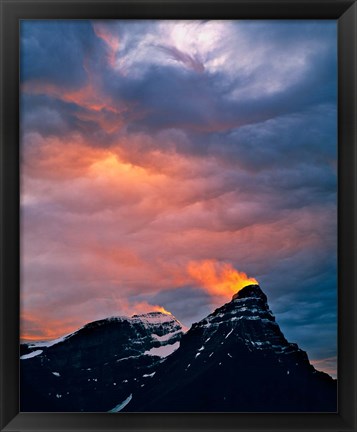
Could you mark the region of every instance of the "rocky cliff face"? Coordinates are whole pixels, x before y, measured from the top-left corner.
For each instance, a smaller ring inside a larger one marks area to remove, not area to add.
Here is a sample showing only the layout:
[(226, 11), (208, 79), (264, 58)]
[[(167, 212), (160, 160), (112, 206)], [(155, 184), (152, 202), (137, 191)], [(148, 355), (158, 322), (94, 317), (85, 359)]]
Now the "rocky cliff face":
[(21, 372), (21, 411), (108, 411), (117, 405), (117, 401), (126, 397), (152, 377), (158, 365), (179, 346), (179, 341), (183, 333), (181, 324), (172, 316), (158, 312), (129, 317), (115, 317), (89, 323), (79, 330), (65, 337), (54, 341), (22, 345), (20, 366)]
[(116, 317), (91, 323), (74, 333), (56, 341), (22, 346), (21, 375), (21, 411), (55, 411), (200, 412), (337, 412), (337, 382), (325, 373), (316, 371), (309, 362), (307, 354), (295, 344), (287, 341), (269, 308), (266, 296), (258, 285), (249, 285), (241, 290), (227, 303), (193, 326), (185, 335), (180, 323), (172, 316), (156, 312), (130, 317)]
[(134, 395), (132, 400), (125, 409), (129, 411), (144, 411), (253, 412), (302, 412), (337, 411), (337, 396), (336, 381), (324, 373), (316, 371), (310, 364), (306, 353), (296, 345), (286, 340), (268, 306), (266, 296), (257, 284), (246, 287), (233, 296), (232, 300), (192, 327), (181, 340), (180, 348), (168, 358), (164, 365), (159, 367), (149, 386)]

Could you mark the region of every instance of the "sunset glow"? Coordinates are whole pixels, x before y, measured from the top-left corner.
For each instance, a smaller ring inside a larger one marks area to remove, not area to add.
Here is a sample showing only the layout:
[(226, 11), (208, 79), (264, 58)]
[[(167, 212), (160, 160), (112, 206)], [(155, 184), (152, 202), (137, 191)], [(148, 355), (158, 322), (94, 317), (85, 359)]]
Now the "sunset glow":
[(197, 283), (200, 286), (207, 290), (210, 295), (217, 296), (222, 296), (231, 299), (232, 295), (236, 293), (246, 286), (253, 284), (258, 284), (257, 279), (248, 277), (244, 272), (240, 272), (234, 269), (230, 264), (224, 263), (219, 263), (213, 260), (206, 260), (201, 262), (190, 262), (188, 266), (188, 272)]
[(171, 312), (167, 311), (164, 307), (157, 306), (152, 310), (159, 312), (160, 312), (166, 315), (172, 315)]
[[(336, 358), (336, 255), (337, 231), (336, 212), (337, 152), (336, 87), (337, 80), (336, 23), (332, 21), (222, 21), (128, 20), (118, 21), (24, 20), (21, 25), (21, 339), (25, 340), (52, 339), (74, 331), (89, 322), (110, 316), (139, 314), (154, 311), (171, 313), (187, 327), (208, 315), (246, 285), (258, 283), (267, 295), (272, 309), (289, 340), (296, 341), (316, 359)], [(310, 338), (309, 325), (320, 335), (318, 343)]]

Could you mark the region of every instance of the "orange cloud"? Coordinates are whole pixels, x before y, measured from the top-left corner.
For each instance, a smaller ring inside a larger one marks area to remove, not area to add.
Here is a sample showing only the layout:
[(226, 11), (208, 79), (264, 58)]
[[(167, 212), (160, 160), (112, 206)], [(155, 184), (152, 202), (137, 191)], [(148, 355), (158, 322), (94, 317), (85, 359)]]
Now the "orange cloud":
[(66, 138), (50, 137), (45, 139), (36, 133), (26, 138), (30, 142), (26, 142), (23, 146), (23, 156), (25, 160), (23, 168), (25, 173), (35, 178), (44, 178), (56, 180), (62, 180), (71, 179), (85, 175), (89, 167), (98, 161), (98, 158), (103, 157), (104, 149), (88, 146), (80, 136), (75, 134)]
[(110, 134), (121, 129), (125, 125), (123, 118), (119, 114), (119, 112), (115, 112), (112, 110), (107, 110), (106, 108), (102, 108), (98, 113), (98, 111), (88, 110), (81, 111), (74, 113), (75, 117), (80, 120), (84, 122), (92, 122), (97, 124), (101, 129)]
[(80, 88), (75, 90), (71, 90), (51, 83), (45, 83), (47, 82), (32, 80), (34, 81), (28, 81), (22, 84), (21, 90), (26, 93), (35, 94), (43, 94), (54, 97), (65, 102), (74, 103), (82, 107), (98, 112), (104, 109), (114, 112), (118, 112), (118, 109), (109, 102), (98, 90), (91, 81)]
[(109, 64), (113, 67), (115, 66), (116, 58), (118, 51), (119, 53), (120, 45), (119, 37), (113, 34), (109, 29), (107, 25), (103, 25), (98, 22), (93, 22), (92, 25), (94, 31), (97, 37), (101, 39), (105, 42), (107, 49), (107, 59)]
[(64, 319), (57, 319), (40, 317), (38, 314), (24, 313), (21, 315), (20, 330), (21, 328), (20, 335), (21, 342), (28, 341), (35, 341), (52, 340), (74, 331), (81, 326), (80, 320)]
[[(28, 313), (21, 314), (21, 334), (20, 336), (21, 342), (52, 340), (74, 332), (89, 322), (106, 317), (107, 316), (94, 316), (91, 320), (90, 318), (86, 319), (79, 315), (77, 318), (69, 319), (56, 319), (49, 316)], [(153, 305), (145, 301), (130, 303), (125, 300), (118, 300), (117, 303), (119, 307), (115, 316), (131, 316), (137, 314), (144, 314), (150, 312), (160, 312), (167, 315), (171, 315), (171, 313), (162, 306), (155, 304)], [(112, 300), (115, 304), (115, 299)]]
[(197, 283), (211, 295), (213, 296), (230, 297), (237, 292), (246, 286), (252, 284), (258, 284), (257, 279), (248, 277), (246, 273), (238, 271), (232, 267), (232, 265), (227, 263), (223, 263), (213, 260), (205, 260), (201, 261), (190, 261), (187, 268), (188, 273), (193, 279)]
[(128, 306), (128, 310), (130, 310), (130, 314), (142, 314), (150, 312), (160, 312), (167, 315), (171, 315), (171, 313), (162, 306), (158, 305), (151, 305), (150, 303), (144, 302), (138, 302)]
[(138, 256), (134, 251), (129, 248), (117, 246), (113, 247), (100, 247), (97, 245), (89, 245), (91, 253), (102, 260), (108, 260), (114, 262), (118, 266), (134, 267), (137, 268), (145, 264)]
[[(42, 317), (38, 321), (26, 324), (22, 333), (26, 338), (52, 339), (75, 330), (87, 322), (111, 315), (142, 313), (157, 310), (164, 306), (146, 303), (124, 303), (123, 297), (152, 299), (158, 292), (186, 286), (198, 286), (210, 295), (210, 303), (219, 306), (245, 285), (257, 281), (227, 264), (233, 260), (261, 275), (276, 262), (306, 249), (319, 246), (327, 238), (318, 236), (317, 227), (330, 216), (321, 210), (312, 218), (309, 209), (299, 209), (272, 223), (267, 217), (260, 221), (248, 195), (240, 192), (225, 193), (220, 176), (220, 167), (211, 166), (213, 162), (178, 155), (170, 145), (170, 151), (163, 152), (154, 147), (154, 138), (138, 134), (127, 136), (108, 148), (101, 148), (75, 134), (63, 137), (42, 137), (38, 134), (29, 133), (26, 139), (33, 140), (23, 147), (23, 189), (22, 200), (27, 197), (42, 210), (26, 229), (22, 251), (25, 256), (33, 261), (22, 261), (24, 288), (22, 295), (25, 310)], [(45, 308), (49, 309), (47, 318), (42, 316)], [(74, 314), (78, 315), (78, 322), (71, 321)], [(211, 257), (219, 257), (221, 261), (213, 261)], [(302, 235), (307, 229), (310, 235)], [(275, 239), (272, 250), (271, 238)]]

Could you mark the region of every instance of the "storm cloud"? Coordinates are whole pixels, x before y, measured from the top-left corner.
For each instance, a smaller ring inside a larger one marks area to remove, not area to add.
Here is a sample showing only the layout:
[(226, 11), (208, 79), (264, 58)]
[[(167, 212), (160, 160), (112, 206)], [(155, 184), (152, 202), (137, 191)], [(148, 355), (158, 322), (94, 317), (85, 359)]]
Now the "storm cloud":
[(111, 315), (130, 314), (165, 307), (188, 327), (231, 297), (230, 290), (215, 296), (189, 273), (191, 263), (215, 262), (217, 266), (229, 266), (258, 280), (287, 338), (303, 347), (317, 366), (336, 374), (337, 234), (337, 32), (335, 21), (21, 21), (21, 315), (21, 333), (24, 341), (58, 337), (90, 321)]

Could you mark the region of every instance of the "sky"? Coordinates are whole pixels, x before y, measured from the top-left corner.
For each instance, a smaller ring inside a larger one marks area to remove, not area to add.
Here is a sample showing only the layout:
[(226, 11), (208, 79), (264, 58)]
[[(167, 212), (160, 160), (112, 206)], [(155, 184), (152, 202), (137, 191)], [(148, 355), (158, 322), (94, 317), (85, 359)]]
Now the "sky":
[(269, 305), (288, 340), (300, 344), (316, 367), (336, 376), (337, 232), (337, 30), (335, 21), (208, 21), (120, 20), (111, 21), (21, 21), (20, 89), (21, 93), (21, 340), (44, 340), (70, 333), (88, 322), (114, 315), (130, 315), (154, 310), (169, 311), (188, 327), (231, 299), (232, 295), (247, 283), (257, 280), (268, 297)]

